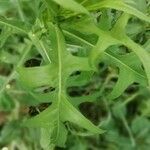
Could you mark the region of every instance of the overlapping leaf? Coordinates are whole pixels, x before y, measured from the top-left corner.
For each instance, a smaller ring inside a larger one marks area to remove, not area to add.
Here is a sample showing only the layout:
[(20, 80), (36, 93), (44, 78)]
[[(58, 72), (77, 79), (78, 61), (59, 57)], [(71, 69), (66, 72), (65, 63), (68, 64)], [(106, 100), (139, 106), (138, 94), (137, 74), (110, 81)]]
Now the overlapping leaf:
[[(150, 65), (149, 60), (150, 58), (149, 53), (148, 53), (139, 45), (134, 42), (128, 37), (127, 36), (125, 32), (125, 27), (128, 21), (129, 17), (129, 16), (125, 14), (123, 15), (122, 15), (110, 32), (104, 31), (103, 31), (95, 26), (91, 21), (87, 20), (83, 21), (76, 24), (72, 25), (72, 28), (76, 30), (83, 31), (89, 33), (94, 33), (98, 35), (99, 37), (99, 39), (96, 45), (91, 52), (90, 59), (91, 64), (95, 63), (96, 59), (101, 55), (102, 58), (102, 55), (106, 49), (113, 45), (122, 45), (126, 46), (130, 49), (132, 49), (137, 56), (138, 56), (142, 63), (145, 69), (146, 75), (150, 86)], [(115, 98), (121, 94), (125, 88), (133, 82), (134, 82), (133, 79), (132, 75), (130, 76), (128, 76), (128, 82), (123, 82), (122, 77), (118, 80), (117, 85), (119, 84), (120, 90), (120, 91), (115, 88), (113, 92), (114, 95), (114, 93), (116, 94), (112, 97)], [(130, 74), (125, 67), (124, 67), (120, 75), (124, 77), (127, 75), (125, 74)], [(85, 40), (81, 40), (81, 39), (73, 35), (73, 36), (86, 44)], [(141, 68), (141, 64), (137, 67)], [(113, 57), (117, 59), (117, 56)], [(131, 66), (130, 62), (128, 65)], [(90, 46), (91, 46), (91, 44), (87, 44)], [(134, 66), (135, 67), (133, 63), (132, 66)], [(129, 61), (132, 63), (134, 62)]]

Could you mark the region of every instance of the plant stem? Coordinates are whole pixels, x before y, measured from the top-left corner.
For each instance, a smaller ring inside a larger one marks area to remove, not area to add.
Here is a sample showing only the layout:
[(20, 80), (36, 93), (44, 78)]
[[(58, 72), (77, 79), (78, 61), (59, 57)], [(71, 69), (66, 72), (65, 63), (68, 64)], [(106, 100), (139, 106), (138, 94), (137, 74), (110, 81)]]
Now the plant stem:
[(131, 130), (125, 117), (123, 116), (122, 115), (122, 120), (125, 127), (129, 135), (131, 141), (132, 147), (135, 147), (136, 145), (136, 143), (133, 135)]
[(16, 66), (15, 68), (14, 66), (14, 70), (13, 68), (12, 72), (3, 84), (1, 88), (0, 89), (0, 97), (6, 88), (7, 84), (9, 84), (10, 81), (15, 77), (16, 73), (16, 68), (22, 65), (25, 59), (31, 48), (32, 44), (30, 42), (28, 46), (23, 53), (21, 58), (20, 59), (20, 60)]
[(24, 14), (22, 9), (21, 6), (20, 0), (15, 0), (16, 2), (16, 3), (18, 10), (19, 15), (22, 21), (24, 22), (25, 20)]

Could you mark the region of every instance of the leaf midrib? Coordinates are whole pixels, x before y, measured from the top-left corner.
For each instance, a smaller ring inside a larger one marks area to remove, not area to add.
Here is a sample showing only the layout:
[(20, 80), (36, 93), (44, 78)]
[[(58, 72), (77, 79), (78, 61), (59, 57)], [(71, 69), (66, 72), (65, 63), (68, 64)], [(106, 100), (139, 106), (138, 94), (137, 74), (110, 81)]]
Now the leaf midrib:
[(130, 67), (124, 63), (123, 62), (112, 55), (108, 54), (110, 53), (104, 52), (107, 56), (112, 58), (118, 62), (122, 65), (124, 66), (136, 74), (140, 76), (145, 79), (146, 79), (146, 77), (138, 72), (134, 70)]
[(62, 87), (62, 66), (61, 51), (61, 47), (60, 42), (61, 44), (59, 33), (57, 32), (59, 32), (57, 27), (55, 27), (55, 29), (57, 41), (58, 56), (58, 99), (57, 103), (58, 113), (57, 124), (56, 141), (57, 141), (59, 135), (60, 129), (59, 130), (60, 115), (60, 105), (61, 101)]

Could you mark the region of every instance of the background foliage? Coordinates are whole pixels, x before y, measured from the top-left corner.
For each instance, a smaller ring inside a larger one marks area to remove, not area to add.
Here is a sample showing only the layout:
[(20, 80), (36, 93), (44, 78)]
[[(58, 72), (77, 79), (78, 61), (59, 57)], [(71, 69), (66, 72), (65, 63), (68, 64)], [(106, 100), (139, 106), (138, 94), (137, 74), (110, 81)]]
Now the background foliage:
[(49, 150), (53, 149), (84, 150), (148, 150), (150, 145), (150, 84), (150, 1), (148, 0), (45, 0), (0, 0), (0, 148), (7, 147), (11, 150)]

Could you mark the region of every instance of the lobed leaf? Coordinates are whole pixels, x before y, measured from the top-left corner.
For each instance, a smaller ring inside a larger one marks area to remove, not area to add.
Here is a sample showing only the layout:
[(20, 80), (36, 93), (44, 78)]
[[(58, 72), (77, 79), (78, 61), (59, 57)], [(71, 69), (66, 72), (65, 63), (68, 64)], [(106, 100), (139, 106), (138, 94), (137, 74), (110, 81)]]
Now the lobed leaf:
[[(53, 31), (53, 32), (50, 36), (53, 51), (51, 57), (53, 61), (49, 64), (44, 66), (37, 67), (25, 68), (22, 67), (18, 68), (18, 72), (23, 83), (27, 87), (33, 89), (33, 88), (37, 88), (46, 84), (50, 85), (55, 87), (55, 90), (53, 92), (55, 96), (50, 107), (45, 110), (35, 117), (34, 117), (30, 119), (25, 123), (27, 126), (40, 127), (48, 127), (53, 129), (52, 134), (52, 138), (53, 144), (59, 144), (60, 137), (61, 133), (61, 128), (60, 124), (62, 124), (67, 121), (69, 121), (78, 125), (81, 127), (86, 129), (94, 133), (98, 134), (103, 132), (103, 131), (94, 125), (87, 119), (69, 102), (68, 97), (66, 94), (67, 80), (72, 73), (79, 70), (84, 71), (90, 71), (92, 70), (88, 62), (88, 58), (82, 58), (75, 56), (73, 56), (67, 51), (66, 46), (63, 35), (60, 30), (57, 26), (52, 23), (48, 24), (50, 32)], [(62, 142), (61, 145), (63, 145)]]

